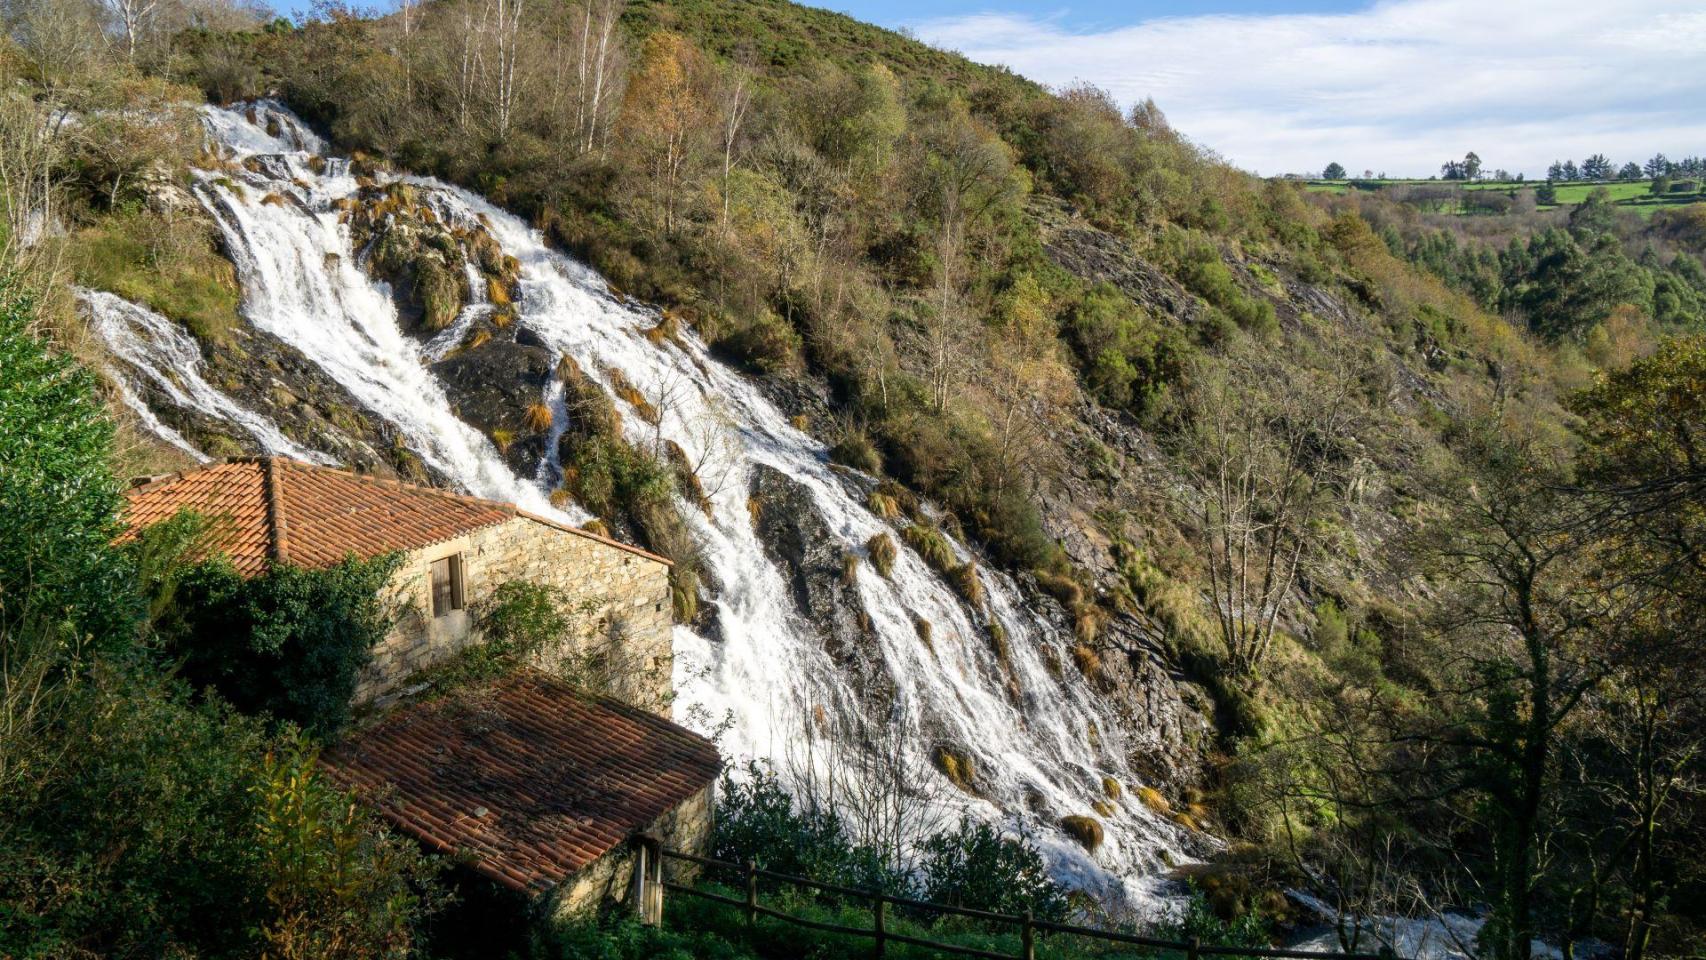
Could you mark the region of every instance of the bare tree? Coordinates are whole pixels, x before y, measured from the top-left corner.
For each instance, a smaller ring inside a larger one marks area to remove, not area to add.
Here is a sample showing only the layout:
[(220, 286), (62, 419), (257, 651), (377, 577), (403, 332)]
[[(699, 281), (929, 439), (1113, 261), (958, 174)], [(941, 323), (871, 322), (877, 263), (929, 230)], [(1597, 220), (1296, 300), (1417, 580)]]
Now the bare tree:
[(729, 227), (731, 179), (738, 160), (736, 148), (751, 101), (750, 82), (747, 73), (739, 68), (734, 68), (724, 77), (720, 99), (722, 163), (722, 202), (721, 225), (726, 236)]
[(1267, 660), (1278, 623), (1290, 606), (1300, 566), (1317, 535), (1311, 529), (1336, 490), (1338, 464), (1334, 458), (1353, 426), (1348, 370), (1316, 381), (1307, 371), (1265, 369), (1250, 356), (1234, 358), (1225, 369), (1204, 369), (1189, 404), (1191, 422), (1185, 460), (1197, 500), (1193, 507), (1208, 565), (1210, 598), (1230, 671), (1239, 676), (1249, 676)]
[(40, 248), (38, 242), (53, 227), (60, 182), (59, 168), (66, 148), (63, 133), (64, 113), (51, 111), (34, 100), (8, 91), (0, 93), (0, 210), (4, 216), (4, 236), (0, 236), (0, 267), (8, 270), (23, 267)]
[(849, 706), (833, 713), (820, 704), (797, 711), (802, 718), (802, 736), (791, 739), (781, 773), (795, 801), (804, 809), (834, 814), (847, 828), (856, 845), (878, 851), (889, 868), (908, 869), (919, 843), (949, 826), (951, 804), (945, 802), (947, 789), (907, 749), (922, 741), (916, 727), (896, 717), (872, 718), (865, 711), (879, 709), (878, 705)]
[(153, 26), (154, 18), (160, 0), (102, 0), (120, 27), (125, 45), (127, 59), (134, 62), (139, 41)]
[(103, 10), (96, 5), (96, 0), (14, 0), (10, 7), (8, 19), (13, 39), (22, 51), (26, 62), (38, 81), (50, 91), (58, 91), (75, 84), (98, 68), (106, 42), (102, 21)]
[(491, 12), (494, 71), (492, 97), (496, 135), (501, 139), (508, 137), (515, 107), (522, 47), (521, 38), (523, 0), (489, 0)]

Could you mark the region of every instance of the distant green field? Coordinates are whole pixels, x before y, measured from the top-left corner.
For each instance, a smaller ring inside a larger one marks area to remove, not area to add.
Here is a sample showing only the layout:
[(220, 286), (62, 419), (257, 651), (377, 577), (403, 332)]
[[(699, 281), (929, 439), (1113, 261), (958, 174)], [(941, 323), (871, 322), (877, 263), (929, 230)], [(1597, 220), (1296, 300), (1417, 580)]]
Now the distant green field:
[[(1600, 183), (1560, 183), (1555, 185), (1558, 207), (1583, 203), (1594, 190), (1604, 189), (1616, 205), (1630, 208), (1642, 216), (1650, 216), (1663, 207), (1706, 202), (1706, 193), (1698, 191), (1682, 194), (1669, 194), (1662, 199), (1650, 196), (1650, 180)], [(1372, 184), (1376, 190), (1402, 186), (1446, 186), (1472, 191), (1534, 190), (1542, 181), (1477, 181), (1470, 183), (1420, 179), (1386, 179), (1381, 180), (1305, 181), (1305, 188), (1308, 192), (1341, 195), (1355, 189), (1366, 189)]]

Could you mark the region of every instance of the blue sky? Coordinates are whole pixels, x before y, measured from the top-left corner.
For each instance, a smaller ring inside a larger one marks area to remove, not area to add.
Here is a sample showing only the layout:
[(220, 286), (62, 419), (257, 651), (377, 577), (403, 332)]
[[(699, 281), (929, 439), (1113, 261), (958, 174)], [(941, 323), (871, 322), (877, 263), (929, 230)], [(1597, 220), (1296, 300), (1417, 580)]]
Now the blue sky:
[(1357, 3), (1305, 0), (1179, 4), (1008, 0), (830, 0), (849, 13), (912, 29), (922, 39), (981, 61), (1002, 64), (1048, 85), (1092, 82), (1128, 104), (1152, 95), (1178, 130), (1242, 167), (1264, 174), (1319, 171), (1332, 160), (1356, 174), (1430, 175), (1445, 161), (1475, 150), (1489, 168), (1541, 176), (1551, 161), (1604, 153), (1617, 162), (1706, 153), (1706, 5), (1697, 0), (1392, 0)]
[(1216, 14), (1263, 14), (1309, 12), (1341, 12), (1367, 5), (1359, 0), (1222, 0), (1218, 2), (1166, 2), (1162, 0), (1092, 0), (1067, 4), (1040, 0), (869, 0), (808, 0), (809, 4), (839, 11), (860, 19), (890, 27), (904, 26), (926, 20), (996, 12), (1016, 13), (1052, 19), (1078, 30), (1105, 29), (1159, 17)]

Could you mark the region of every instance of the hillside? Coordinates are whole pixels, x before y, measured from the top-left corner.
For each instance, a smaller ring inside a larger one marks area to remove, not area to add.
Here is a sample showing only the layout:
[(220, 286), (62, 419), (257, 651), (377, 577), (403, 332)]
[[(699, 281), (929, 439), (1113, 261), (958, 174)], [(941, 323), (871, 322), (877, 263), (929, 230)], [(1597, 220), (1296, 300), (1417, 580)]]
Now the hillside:
[[(4, 50), (6, 130), (53, 131), (23, 161), (53, 172), (35, 208), (60, 226), (41, 240), (23, 214), (7, 224), (7, 269), (40, 296), (38, 332), (100, 372), (120, 436), (113, 469), (133, 474), (241, 452), (279, 452), (509, 499), (645, 546), (672, 559), (681, 721), (720, 735), (733, 757), (771, 761), (799, 799), (875, 783), (948, 821), (968, 812), (1026, 835), (1057, 876), (1122, 917), (1189, 876), (1223, 917), (1254, 916), (1274, 935), (1313, 920), (1278, 891), (1303, 889), (1348, 917), (1485, 912), (1485, 956), (1525, 956), (1529, 941), (1610, 943), (1630, 957), (1681, 950), (1699, 930), (1698, 795), (1644, 793), (1658, 770), (1687, 771), (1701, 729), (1698, 674), (1644, 671), (1652, 650), (1688, 650), (1699, 597), (1680, 583), (1698, 522), (1688, 422), (1700, 402), (1698, 336), (1706, 323), (1706, 247), (1687, 206), (1644, 220), (1586, 196), (1559, 210), (1463, 218), (1389, 190), (1325, 194), (1229, 169), (1146, 102), (1128, 111), (1092, 87), (1053, 91), (851, 19), (774, 0), (611, 2), (516, 8), (443, 0), (376, 19), (332, 9), (301, 25), (245, 23), (241, 11), (154, 35), (137, 56), (68, 60), (22, 29)], [(831, 810), (902, 870), (928, 831), (842, 802)], [(1645, 711), (1649, 736), (1632, 738), (1614, 718)], [(828, 755), (829, 785), (799, 761)], [(1657, 454), (1624, 432), (1655, 431)]]

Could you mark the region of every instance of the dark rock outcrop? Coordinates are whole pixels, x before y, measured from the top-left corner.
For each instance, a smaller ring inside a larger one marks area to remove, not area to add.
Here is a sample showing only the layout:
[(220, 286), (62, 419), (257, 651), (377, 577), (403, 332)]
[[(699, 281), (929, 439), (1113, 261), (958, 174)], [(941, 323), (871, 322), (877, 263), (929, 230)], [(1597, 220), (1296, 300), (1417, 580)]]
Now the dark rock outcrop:
[(542, 347), (496, 340), (476, 348), (458, 351), (430, 367), (445, 389), (459, 418), (495, 439), (511, 467), (524, 476), (530, 475), (546, 451), (547, 435), (527, 422), (528, 408), (541, 402), (554, 368), (552, 353)]
[(827, 652), (842, 667), (853, 671), (859, 680), (854, 686), (876, 701), (885, 701), (894, 689), (871, 645), (873, 637), (858, 589), (845, 573), (845, 558), (838, 541), (819, 518), (808, 492), (800, 483), (763, 464), (755, 465), (752, 491), (757, 531), (768, 555), (787, 572), (793, 601), (801, 617), (815, 628)]

